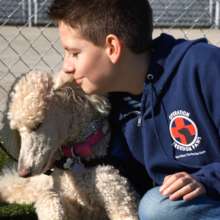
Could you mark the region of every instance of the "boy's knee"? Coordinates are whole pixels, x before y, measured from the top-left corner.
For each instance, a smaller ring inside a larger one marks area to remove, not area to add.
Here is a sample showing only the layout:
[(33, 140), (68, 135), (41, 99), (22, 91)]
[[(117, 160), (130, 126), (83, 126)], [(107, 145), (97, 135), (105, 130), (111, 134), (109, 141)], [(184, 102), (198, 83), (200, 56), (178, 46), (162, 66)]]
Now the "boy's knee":
[(178, 203), (170, 201), (170, 200), (163, 196), (159, 193), (159, 186), (148, 191), (141, 200), (139, 206), (138, 212), (140, 220), (150, 220), (167, 219), (171, 220), (178, 219), (178, 220), (183, 219), (181, 209), (177, 209), (177, 205)]
[(141, 200), (139, 205), (138, 212), (140, 220), (150, 220), (157, 219), (156, 213), (157, 215), (158, 213), (159, 208), (160, 210), (160, 205), (162, 197), (159, 194), (158, 188), (153, 188), (146, 193)]

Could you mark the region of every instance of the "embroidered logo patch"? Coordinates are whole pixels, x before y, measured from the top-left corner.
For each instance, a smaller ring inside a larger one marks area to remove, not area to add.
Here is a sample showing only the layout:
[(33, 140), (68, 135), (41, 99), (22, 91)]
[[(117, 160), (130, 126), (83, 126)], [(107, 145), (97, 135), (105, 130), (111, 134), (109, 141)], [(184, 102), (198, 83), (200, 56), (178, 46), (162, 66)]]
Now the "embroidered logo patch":
[(184, 151), (191, 151), (198, 147), (201, 141), (201, 137), (198, 136), (198, 129), (196, 125), (192, 119), (190, 119), (190, 113), (189, 113), (185, 111), (179, 110), (172, 113), (171, 113), (169, 117), (170, 121), (170, 127), (169, 125), (170, 134), (174, 142), (174, 147), (179, 150)]

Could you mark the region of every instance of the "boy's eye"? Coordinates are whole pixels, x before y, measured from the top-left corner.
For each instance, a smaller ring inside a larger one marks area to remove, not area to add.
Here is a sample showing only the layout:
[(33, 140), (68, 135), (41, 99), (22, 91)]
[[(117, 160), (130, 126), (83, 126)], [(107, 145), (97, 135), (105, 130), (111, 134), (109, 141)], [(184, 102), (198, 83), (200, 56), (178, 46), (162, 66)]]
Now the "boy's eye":
[(77, 57), (79, 55), (78, 51), (77, 53), (72, 53), (73, 58), (74, 57)]
[(69, 49), (65, 49), (65, 56), (72, 57), (77, 57), (78, 56), (80, 52), (76, 51), (73, 51)]

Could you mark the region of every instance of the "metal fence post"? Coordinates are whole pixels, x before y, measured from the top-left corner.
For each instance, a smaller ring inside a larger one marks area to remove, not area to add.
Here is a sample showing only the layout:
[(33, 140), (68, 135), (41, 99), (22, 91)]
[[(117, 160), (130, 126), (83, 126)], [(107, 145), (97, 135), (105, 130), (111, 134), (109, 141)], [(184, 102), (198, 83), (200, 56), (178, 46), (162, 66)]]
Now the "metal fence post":
[(38, 22), (38, 0), (33, 0), (34, 6), (34, 24), (36, 25)]
[(32, 27), (32, 0), (28, 0), (28, 26), (31, 27)]
[(21, 5), (22, 9), (22, 14), (23, 20), (25, 20), (26, 12), (25, 14), (26, 4), (26, 0), (22, 0), (21, 4), (22, 6)]
[(216, 0), (215, 9), (215, 24), (216, 28), (220, 28), (220, 0)]

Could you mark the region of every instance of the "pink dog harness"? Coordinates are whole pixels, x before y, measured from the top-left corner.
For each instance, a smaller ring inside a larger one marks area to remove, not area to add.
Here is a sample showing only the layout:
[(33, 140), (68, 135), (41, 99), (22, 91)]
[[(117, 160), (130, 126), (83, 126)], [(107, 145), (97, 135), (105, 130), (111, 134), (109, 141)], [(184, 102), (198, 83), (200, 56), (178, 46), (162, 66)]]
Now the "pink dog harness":
[[(61, 163), (59, 166), (65, 169), (68, 169), (76, 171), (77, 169), (77, 172), (81, 171), (85, 169), (84, 167), (85, 163), (87, 163), (85, 159), (89, 158), (94, 153), (93, 151), (93, 147), (101, 141), (107, 134), (109, 132), (107, 123), (102, 123), (104, 122), (99, 120), (95, 121), (94, 121), (83, 131), (80, 139), (84, 140), (83, 142), (77, 143), (70, 143), (61, 146), (61, 150), (64, 157)], [(81, 161), (83, 160), (84, 162)]]
[(62, 150), (64, 156), (69, 158), (73, 157), (73, 158), (77, 156), (82, 157), (89, 157), (92, 153), (92, 147), (103, 139), (104, 135), (102, 129), (98, 129), (97, 131), (86, 138), (85, 142), (81, 143), (77, 143), (72, 146), (67, 146), (65, 145), (61, 146)]

